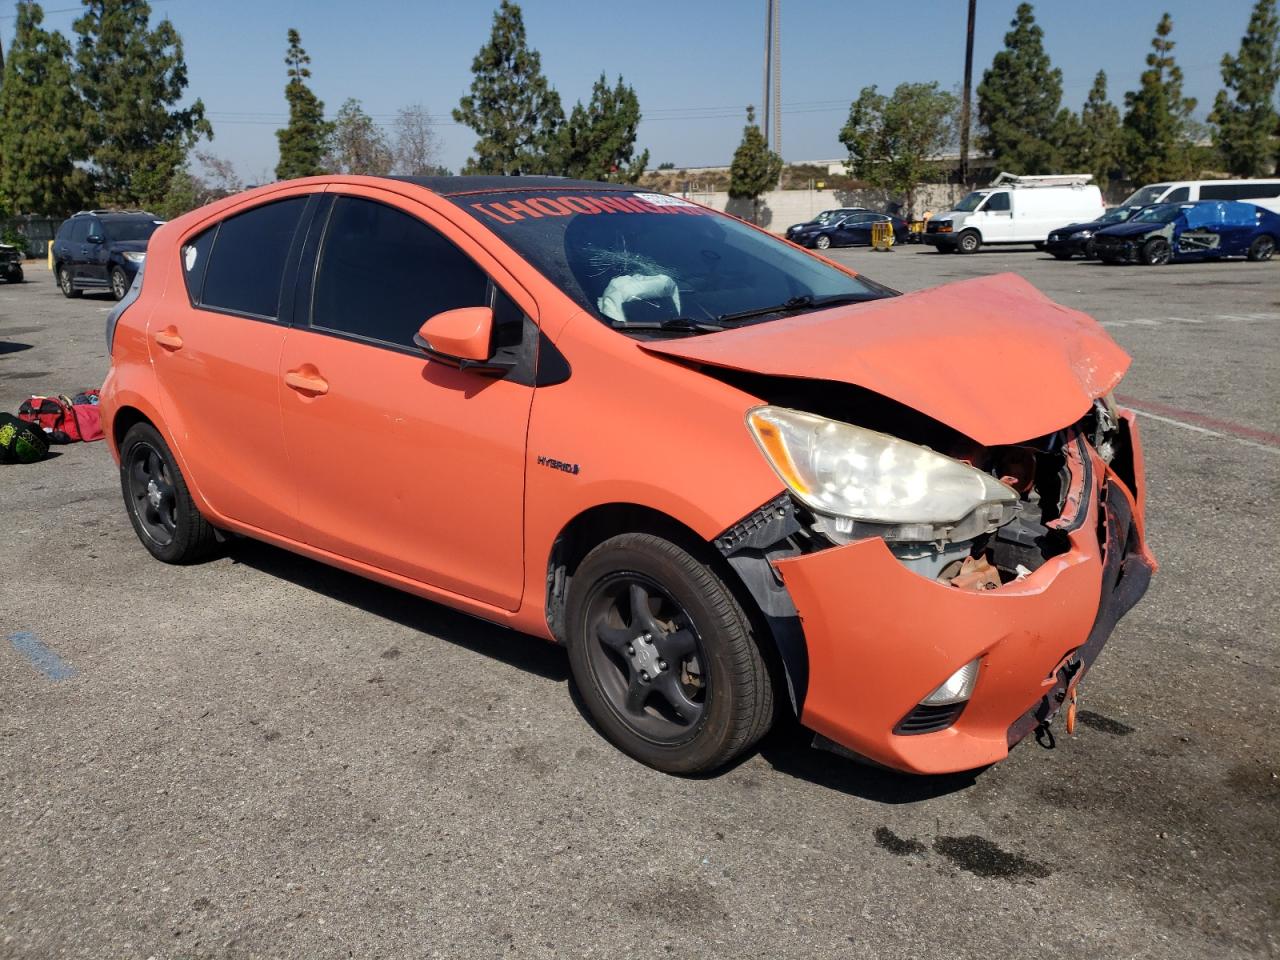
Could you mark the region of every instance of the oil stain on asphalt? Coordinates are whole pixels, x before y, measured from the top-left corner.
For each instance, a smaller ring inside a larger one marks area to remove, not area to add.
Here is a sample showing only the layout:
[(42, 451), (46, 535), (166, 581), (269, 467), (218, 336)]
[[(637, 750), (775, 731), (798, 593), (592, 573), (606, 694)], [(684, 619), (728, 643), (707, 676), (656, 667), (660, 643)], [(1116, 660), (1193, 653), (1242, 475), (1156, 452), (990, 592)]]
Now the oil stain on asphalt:
[(981, 877), (1005, 879), (1034, 878), (1045, 878), (1052, 872), (1043, 864), (1004, 850), (991, 841), (976, 835), (957, 837), (937, 837), (933, 849), (944, 856), (961, 869)]
[(919, 840), (900, 837), (887, 827), (881, 826), (876, 829), (874, 833), (875, 843), (880, 847), (894, 854), (901, 856), (924, 853), (928, 848)]

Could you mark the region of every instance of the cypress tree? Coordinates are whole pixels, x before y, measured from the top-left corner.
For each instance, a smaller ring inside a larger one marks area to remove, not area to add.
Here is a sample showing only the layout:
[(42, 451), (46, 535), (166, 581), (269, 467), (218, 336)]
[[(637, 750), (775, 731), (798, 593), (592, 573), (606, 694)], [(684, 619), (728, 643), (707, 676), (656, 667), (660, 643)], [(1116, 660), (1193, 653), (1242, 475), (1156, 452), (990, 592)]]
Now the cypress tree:
[(473, 60), (471, 92), (460, 99), (459, 106), (452, 111), (453, 119), (474, 129), (478, 138), (473, 152), (462, 172), (468, 174), (509, 174), (552, 172), (561, 126), (564, 119), (560, 98), (541, 72), (539, 53), (529, 48), (520, 7), (509, 0), (503, 0), (495, 14), (489, 43), (482, 47)]
[(1280, 120), (1275, 105), (1277, 87), (1280, 82), (1280, 19), (1277, 15), (1276, 0), (1257, 0), (1237, 56), (1224, 55), (1220, 66), (1225, 88), (1218, 93), (1208, 121), (1215, 126), (1214, 141), (1229, 172), (1244, 177), (1265, 175), (1275, 170), (1280, 151), (1272, 142), (1273, 136), (1280, 135)]
[(324, 120), (324, 106), (305, 82), (311, 75), (309, 68), (310, 58), (301, 46), (299, 31), (290, 28), (287, 35), (288, 45), (285, 61), (289, 72), (284, 94), (290, 111), (288, 125), (276, 132), (279, 145), (279, 158), (275, 172), (278, 179), (283, 180), (316, 175), (324, 172), (323, 159), (333, 126)]
[(1147, 68), (1141, 76), (1139, 90), (1125, 93), (1126, 112), (1123, 123), (1125, 133), (1126, 171), (1128, 178), (1139, 184), (1182, 178), (1190, 172), (1191, 164), (1189, 136), (1190, 116), (1196, 105), (1196, 99), (1182, 97), (1182, 73), (1171, 54), (1176, 42), (1168, 39), (1173, 27), (1172, 18), (1166, 12), (1157, 26), (1151, 52), (1146, 57)]
[(0, 88), (0, 196), (12, 213), (67, 215), (83, 204), (89, 186), (87, 174), (75, 164), (86, 157), (87, 140), (81, 123), (82, 110), (72, 84), (71, 47), (64, 35), (42, 29), (43, 11), (37, 2), (18, 2), (15, 32)]
[(162, 19), (153, 30), (149, 25), (150, 8), (146, 0), (85, 0), (86, 12), (74, 22), (74, 30), (78, 37), (75, 82), (81, 96), (93, 163), (97, 170), (98, 194), (105, 202), (145, 206), (158, 205), (167, 192), (171, 178), (183, 166), (188, 151), (201, 136), (213, 137), (201, 99), (182, 109), (176, 108), (188, 84), (181, 37), (168, 19)]
[(643, 173), (649, 158), (648, 149), (635, 157), (635, 145), (641, 113), (638, 99), (633, 88), (626, 86), (620, 75), (615, 87), (610, 88), (603, 72), (593, 86), (591, 100), (585, 108), (580, 101), (573, 108), (559, 135), (555, 161), (556, 172), (572, 177), (630, 183), (636, 182)]
[(1024, 175), (1052, 173), (1059, 160), (1056, 142), (1061, 136), (1062, 121), (1059, 115), (1062, 91), (1062, 72), (1053, 67), (1043, 45), (1043, 29), (1035, 23), (1032, 5), (1024, 2), (1018, 6), (1009, 32), (1004, 36), (1005, 48), (997, 53), (990, 68), (985, 71), (977, 90), (981, 148), (990, 155), (996, 169)]
[(764, 136), (755, 120), (754, 107), (747, 106), (747, 120), (742, 139), (733, 156), (730, 169), (729, 194), (731, 198), (751, 201), (753, 223), (759, 221), (759, 197), (776, 185), (783, 166), (781, 157), (768, 149)]
[(1078, 140), (1079, 156), (1085, 172), (1092, 173), (1099, 186), (1104, 189), (1116, 175), (1122, 163), (1122, 136), (1119, 110), (1107, 98), (1107, 78), (1105, 72), (1100, 70), (1096, 76), (1081, 113)]

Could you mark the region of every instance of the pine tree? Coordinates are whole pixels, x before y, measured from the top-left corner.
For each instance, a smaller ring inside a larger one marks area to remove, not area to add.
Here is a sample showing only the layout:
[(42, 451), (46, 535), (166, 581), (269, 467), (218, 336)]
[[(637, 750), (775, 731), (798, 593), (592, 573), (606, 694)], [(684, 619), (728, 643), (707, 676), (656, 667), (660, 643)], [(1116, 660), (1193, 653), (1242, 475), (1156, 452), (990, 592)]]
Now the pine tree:
[(1277, 15), (1276, 0), (1257, 0), (1237, 56), (1224, 55), (1221, 66), (1225, 89), (1218, 93), (1209, 120), (1215, 126), (1214, 141), (1229, 171), (1243, 177), (1266, 175), (1276, 168), (1280, 154), (1272, 143), (1272, 135), (1280, 135), (1280, 120), (1275, 105), (1277, 87), (1280, 82), (1280, 19)]
[(902, 83), (887, 97), (878, 93), (875, 85), (864, 88), (851, 106), (849, 118), (839, 137), (849, 151), (850, 167), (856, 176), (876, 186), (906, 197), (908, 209), (912, 208), (913, 192), (924, 176), (930, 158), (947, 146), (950, 140), (958, 101), (952, 94), (939, 90), (937, 83)]
[(1176, 42), (1168, 39), (1173, 27), (1172, 19), (1166, 12), (1157, 26), (1151, 52), (1146, 59), (1148, 69), (1142, 72), (1139, 91), (1126, 92), (1126, 112), (1123, 123), (1125, 133), (1126, 175), (1138, 185), (1182, 178), (1191, 171), (1189, 132), (1190, 116), (1196, 105), (1196, 99), (1182, 97), (1182, 72), (1171, 55)]
[(629, 183), (635, 183), (643, 173), (649, 158), (648, 149), (635, 157), (635, 144), (641, 113), (638, 99), (633, 88), (625, 85), (620, 75), (615, 87), (611, 89), (603, 72), (593, 86), (591, 99), (588, 105), (575, 104), (558, 138), (555, 160), (556, 172), (571, 177)]
[(63, 34), (42, 29), (43, 11), (37, 2), (18, 2), (15, 32), (0, 87), (0, 197), (12, 213), (67, 215), (84, 203), (89, 186), (87, 174), (75, 164), (86, 157), (87, 141), (81, 122), (82, 111), (72, 85), (71, 46)]
[(212, 128), (205, 118), (203, 102), (198, 99), (186, 108), (176, 109), (188, 84), (181, 37), (168, 19), (162, 19), (153, 30), (149, 25), (150, 7), (146, 0), (85, 0), (86, 11), (72, 27), (78, 36), (75, 83), (82, 99), (93, 164), (96, 168), (99, 196), (107, 202), (144, 207), (158, 205), (167, 192), (171, 178), (182, 166), (189, 150), (202, 135), (212, 138)]
[(1052, 67), (1043, 45), (1043, 29), (1035, 23), (1032, 4), (1023, 2), (1018, 7), (1009, 32), (1004, 36), (1005, 48), (997, 53), (990, 68), (985, 71), (977, 90), (979, 123), (981, 128), (980, 147), (991, 156), (996, 169), (1024, 175), (1052, 173), (1059, 162), (1057, 145), (1062, 87), (1062, 71)]
[(310, 58), (301, 46), (299, 31), (290, 28), (287, 35), (288, 45), (285, 61), (288, 68), (288, 80), (284, 91), (289, 110), (288, 126), (276, 132), (279, 145), (279, 159), (275, 172), (278, 179), (283, 180), (316, 175), (323, 172), (323, 158), (333, 125), (324, 120), (324, 106), (305, 82), (311, 75), (309, 68)]
[(468, 174), (509, 174), (551, 172), (559, 131), (564, 119), (560, 98), (541, 73), (539, 54), (527, 46), (525, 28), (520, 7), (509, 0), (503, 0), (495, 14), (489, 43), (482, 47), (473, 60), (471, 91), (452, 112), (454, 120), (472, 128), (478, 136), (474, 152), (462, 172)]
[(394, 159), (392, 150), (385, 136), (355, 98), (348, 98), (340, 109), (334, 120), (324, 164), (328, 172), (384, 176), (390, 172)]
[(1107, 78), (1105, 72), (1100, 70), (1096, 76), (1081, 113), (1079, 126), (1078, 153), (1084, 172), (1092, 173), (1099, 186), (1105, 190), (1111, 179), (1115, 178), (1122, 164), (1122, 134), (1119, 109), (1107, 99)]
[(749, 200), (751, 204), (753, 222), (759, 222), (759, 197), (777, 185), (783, 164), (780, 156), (769, 150), (763, 134), (755, 120), (754, 107), (747, 106), (747, 121), (740, 144), (733, 155), (730, 170), (729, 196), (734, 199)]

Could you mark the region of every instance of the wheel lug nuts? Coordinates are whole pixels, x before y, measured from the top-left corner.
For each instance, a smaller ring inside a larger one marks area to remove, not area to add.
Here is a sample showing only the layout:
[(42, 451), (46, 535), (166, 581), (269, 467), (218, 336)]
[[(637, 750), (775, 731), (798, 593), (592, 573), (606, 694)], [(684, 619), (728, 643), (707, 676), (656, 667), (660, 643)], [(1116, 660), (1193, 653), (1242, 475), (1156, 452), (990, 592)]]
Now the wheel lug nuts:
[(640, 675), (642, 682), (646, 682), (650, 679), (648, 674), (646, 671), (642, 671)]
[(665, 660), (660, 660), (658, 666), (659, 664), (660, 669), (665, 670), (669, 667)]
[(627, 650), (629, 654), (634, 654), (635, 650), (633, 645), (628, 645), (628, 646)]

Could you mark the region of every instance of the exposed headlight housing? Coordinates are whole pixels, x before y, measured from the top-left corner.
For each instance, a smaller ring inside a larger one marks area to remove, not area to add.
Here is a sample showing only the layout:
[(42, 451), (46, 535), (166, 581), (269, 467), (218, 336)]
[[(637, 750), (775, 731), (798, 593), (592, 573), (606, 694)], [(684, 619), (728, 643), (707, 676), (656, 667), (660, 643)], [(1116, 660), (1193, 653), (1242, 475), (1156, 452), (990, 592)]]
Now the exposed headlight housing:
[(1072, 236), (1079, 239), (1087, 239), (1093, 237), (1093, 232), (1087, 229), (1073, 233)]
[(135, 264), (144, 262), (146, 257), (146, 252), (124, 252), (123, 255), (124, 259)]
[(953, 232), (953, 226), (951, 221), (939, 221), (934, 232), (939, 233), (949, 233)]
[(997, 479), (965, 463), (889, 435), (804, 412), (773, 406), (760, 406), (748, 411), (747, 423), (759, 447), (790, 491), (816, 513), (831, 520), (828, 531), (843, 540), (858, 536), (880, 536), (895, 541), (940, 542), (970, 538), (995, 529), (1012, 518), (1019, 494)]
[(938, 687), (920, 702), (922, 706), (944, 706), (966, 702), (971, 698), (979, 672), (980, 659), (974, 659), (960, 668)]

